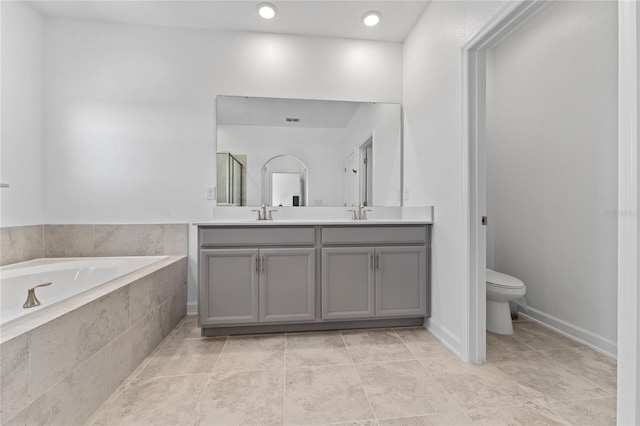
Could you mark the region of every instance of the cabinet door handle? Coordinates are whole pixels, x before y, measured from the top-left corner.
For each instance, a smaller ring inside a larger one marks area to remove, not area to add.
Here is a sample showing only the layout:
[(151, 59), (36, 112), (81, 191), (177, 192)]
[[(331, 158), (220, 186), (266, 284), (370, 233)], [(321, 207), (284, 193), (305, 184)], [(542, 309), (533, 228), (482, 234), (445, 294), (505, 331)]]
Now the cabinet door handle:
[(257, 273), (259, 272), (259, 268), (260, 258), (257, 256), (256, 255), (255, 262), (255, 272)]
[(380, 255), (378, 254), (376, 254), (376, 269), (379, 270), (380, 270)]
[(370, 269), (372, 269), (373, 271), (374, 267), (373, 254), (370, 253), (369, 256), (369, 265)]
[(264, 255), (263, 254), (261, 261), (261, 269), (263, 274), (265, 271), (266, 266), (265, 265), (266, 263), (266, 259)]

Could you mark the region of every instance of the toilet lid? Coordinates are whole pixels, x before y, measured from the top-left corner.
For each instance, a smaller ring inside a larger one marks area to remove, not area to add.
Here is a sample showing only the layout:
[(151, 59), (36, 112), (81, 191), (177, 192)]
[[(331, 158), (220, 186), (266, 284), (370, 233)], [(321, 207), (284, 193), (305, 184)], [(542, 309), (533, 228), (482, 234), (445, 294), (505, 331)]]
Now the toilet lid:
[(487, 285), (492, 285), (498, 287), (519, 289), (525, 287), (524, 283), (520, 280), (512, 276), (491, 270), (492, 269), (486, 269), (486, 281)]

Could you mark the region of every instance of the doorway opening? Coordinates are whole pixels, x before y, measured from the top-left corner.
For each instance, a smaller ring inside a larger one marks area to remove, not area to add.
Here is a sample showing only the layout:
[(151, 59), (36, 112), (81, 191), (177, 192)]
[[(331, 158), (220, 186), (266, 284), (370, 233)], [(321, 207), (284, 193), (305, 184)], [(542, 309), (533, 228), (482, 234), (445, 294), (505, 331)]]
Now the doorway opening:
[(373, 205), (373, 136), (370, 136), (364, 144), (360, 148), (360, 157), (361, 161), (360, 168), (361, 171), (360, 176), (360, 205), (367, 206)]

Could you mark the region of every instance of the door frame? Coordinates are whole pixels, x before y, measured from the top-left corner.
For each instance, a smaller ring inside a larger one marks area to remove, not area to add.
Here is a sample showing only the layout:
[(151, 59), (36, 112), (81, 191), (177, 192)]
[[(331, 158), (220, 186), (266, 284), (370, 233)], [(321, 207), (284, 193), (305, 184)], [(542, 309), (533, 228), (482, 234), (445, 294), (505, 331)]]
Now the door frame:
[[(639, 105), (638, 82), (638, 14), (636, 1), (618, 1), (618, 8), (619, 73), (618, 94), (618, 275), (618, 355), (617, 424), (640, 424), (640, 297), (638, 262), (640, 251), (639, 243), (640, 215), (638, 200), (638, 121)], [(466, 315), (463, 324), (463, 358), (469, 362), (480, 363), (486, 359), (486, 300), (485, 265), (480, 264), (486, 257), (486, 231), (481, 224), (481, 217), (486, 213), (485, 152), (486, 95), (485, 91), (486, 51), (497, 44), (504, 37), (544, 5), (542, 0), (510, 2), (467, 43), (462, 47), (463, 95), (462, 169), (463, 195), (463, 246), (466, 259), (465, 265), (468, 281), (465, 293)]]
[(638, 58), (639, 29), (638, 24), (638, 7), (636, 1), (618, 1), (618, 8), (618, 168), (618, 322), (617, 345), (617, 424), (640, 424), (640, 315), (638, 311), (640, 307), (640, 289), (638, 261), (640, 255), (639, 240), (640, 218), (638, 186), (638, 116), (640, 112), (638, 88), (639, 69)]
[(468, 285), (465, 293), (466, 315), (464, 321), (462, 357), (470, 363), (483, 363), (486, 357), (486, 227), (482, 225), (481, 219), (486, 213), (485, 139), (486, 105), (485, 81), (486, 73), (486, 52), (497, 44), (520, 24), (543, 6), (543, 0), (515, 1), (509, 3), (468, 41), (462, 48), (463, 109), (462, 150), (463, 165), (462, 169), (463, 195), (462, 203), (463, 225), (463, 245), (465, 252), (465, 263)]

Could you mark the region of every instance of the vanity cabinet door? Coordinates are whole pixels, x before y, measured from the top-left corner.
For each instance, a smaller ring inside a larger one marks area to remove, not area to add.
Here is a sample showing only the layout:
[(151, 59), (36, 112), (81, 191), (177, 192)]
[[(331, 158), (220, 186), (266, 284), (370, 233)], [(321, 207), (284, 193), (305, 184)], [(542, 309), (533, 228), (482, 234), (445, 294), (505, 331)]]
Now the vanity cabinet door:
[(336, 248), (322, 248), (322, 319), (344, 319), (373, 318), (375, 314), (374, 301), (374, 272), (373, 267), (374, 249), (366, 247), (360, 248)]
[(376, 249), (375, 267), (376, 283), (376, 316), (404, 316), (427, 315), (427, 267), (426, 248), (422, 246), (407, 246), (405, 247), (380, 247)]
[(210, 250), (201, 250), (200, 259), (200, 279), (199, 284), (201, 305), (199, 309), (201, 324), (206, 325), (258, 323), (258, 249), (212, 249)]
[(315, 248), (284, 248), (282, 249), (260, 249), (260, 322), (286, 322), (315, 320)]

